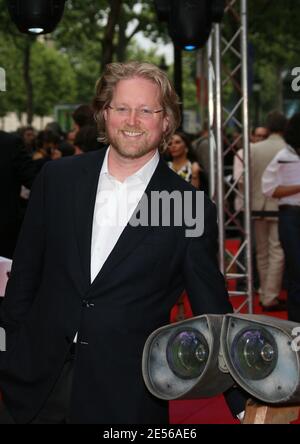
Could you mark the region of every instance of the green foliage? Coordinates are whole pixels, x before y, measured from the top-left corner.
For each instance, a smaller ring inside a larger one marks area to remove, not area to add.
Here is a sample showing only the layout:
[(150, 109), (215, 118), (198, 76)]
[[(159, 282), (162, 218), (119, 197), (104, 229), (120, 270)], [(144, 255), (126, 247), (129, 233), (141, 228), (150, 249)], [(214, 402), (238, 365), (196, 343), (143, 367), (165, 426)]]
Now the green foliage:
[[(46, 47), (43, 43), (35, 42), (32, 48), (32, 60), (30, 72), (34, 88), (34, 97), (33, 110), (36, 115), (43, 116), (51, 114), (55, 105), (59, 103), (67, 103), (76, 101), (76, 89), (77, 91), (76, 77), (68, 59), (65, 55), (60, 54), (56, 49)], [(19, 114), (26, 110), (26, 94), (23, 75), (23, 68), (22, 64), (23, 58), (22, 50), (16, 47), (13, 43), (8, 40), (5, 44), (0, 44), (0, 64), (6, 70), (7, 86), (7, 92), (1, 93), (0, 112), (2, 116), (9, 112), (15, 111)]]
[[(101, 41), (103, 37), (103, 32), (107, 19), (109, 8), (107, 0), (68, 0), (65, 5), (65, 11), (61, 21), (51, 36), (51, 37), (59, 48), (64, 48), (68, 53), (71, 58), (82, 52), (84, 53), (86, 45), (93, 46), (93, 43), (101, 47)], [(100, 54), (98, 50), (99, 56), (100, 58)]]
[(5, 69), (6, 75), (6, 92), (1, 92), (0, 111), (0, 115), (4, 116), (7, 112), (11, 112), (15, 111), (19, 113), (23, 112), (25, 109), (25, 94), (22, 75), (22, 61), (20, 56), (20, 52), (12, 42), (10, 39), (1, 39), (0, 46), (0, 66)]
[[(72, 102), (77, 103), (90, 102), (94, 94), (95, 83), (100, 74), (103, 57), (103, 40), (113, 0), (67, 0), (63, 18), (54, 32), (46, 38), (54, 47), (39, 42), (32, 45), (31, 72), (34, 97), (34, 112), (43, 115), (50, 113), (55, 104)], [(254, 78), (260, 80), (262, 86), (260, 100), (264, 113), (280, 104), (280, 77), (282, 70), (299, 65), (299, 51), (298, 44), (300, 37), (299, 15), (300, 7), (300, 0), (249, 0), (249, 40), (254, 48)], [(158, 23), (152, 1), (146, 0), (123, 0), (120, 17), (113, 36), (113, 60), (148, 60), (160, 65), (161, 59), (156, 50), (145, 50), (139, 48), (133, 38), (140, 31), (153, 42), (161, 45), (170, 41), (165, 24)], [(9, 17), (6, 6), (6, 0), (0, 0), (0, 65), (7, 70), (7, 93), (1, 93), (0, 116), (13, 109), (19, 113), (26, 111), (26, 91), (24, 85), (24, 53), (28, 37), (19, 33)], [(196, 95), (195, 68), (195, 52), (189, 54), (183, 52), (183, 79), (184, 105), (186, 109), (198, 110)], [(233, 91), (227, 86), (224, 94), (229, 101)], [(172, 79), (172, 67), (168, 67), (169, 74)], [(251, 96), (250, 104), (253, 108), (253, 101)]]
[[(248, 2), (249, 12), (249, 40), (254, 48), (254, 79), (258, 80), (261, 84), (261, 91), (260, 98), (263, 115), (265, 116), (267, 112), (274, 108), (280, 108), (282, 103), (281, 90), (281, 75), (284, 70), (291, 71), (293, 67), (299, 65), (299, 49), (300, 29), (299, 22), (300, 4), (300, 0), (278, 0), (274, 1), (268, 0), (255, 0)], [(253, 107), (253, 99), (249, 103)]]
[(45, 116), (51, 114), (56, 104), (73, 103), (76, 98), (76, 91), (77, 87), (75, 74), (66, 55), (59, 53), (56, 49), (47, 47), (43, 44), (38, 42), (33, 46), (32, 57), (32, 80), (34, 87), (34, 114), (41, 116)]

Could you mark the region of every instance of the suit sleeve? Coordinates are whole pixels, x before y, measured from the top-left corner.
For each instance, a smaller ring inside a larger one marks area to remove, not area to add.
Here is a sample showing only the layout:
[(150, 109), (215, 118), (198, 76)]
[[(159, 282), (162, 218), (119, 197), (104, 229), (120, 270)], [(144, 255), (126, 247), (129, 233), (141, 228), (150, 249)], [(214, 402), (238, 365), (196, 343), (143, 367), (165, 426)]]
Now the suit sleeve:
[(204, 210), (204, 232), (200, 237), (190, 238), (188, 241), (183, 265), (184, 269), (185, 288), (189, 297), (194, 315), (207, 314), (215, 314), (232, 312), (232, 308), (228, 298), (228, 294), (225, 285), (224, 278), (219, 269), (217, 258), (218, 244), (218, 234), (215, 205), (206, 198)]
[(6, 292), (3, 303), (1, 304), (0, 319), (1, 325), (5, 328), (7, 332), (14, 331), (26, 316), (35, 298), (35, 296), (40, 284), (41, 272), (43, 266), (44, 246), (44, 183), (47, 164), (36, 179), (34, 183), (25, 217), (18, 240), (13, 260), (12, 270), (7, 285)]

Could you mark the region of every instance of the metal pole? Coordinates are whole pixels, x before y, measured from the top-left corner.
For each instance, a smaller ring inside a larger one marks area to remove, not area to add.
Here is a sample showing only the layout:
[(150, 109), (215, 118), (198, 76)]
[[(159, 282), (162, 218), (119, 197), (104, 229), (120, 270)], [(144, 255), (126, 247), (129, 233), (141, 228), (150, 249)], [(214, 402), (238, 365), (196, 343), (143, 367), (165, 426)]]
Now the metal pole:
[(208, 119), (209, 141), (209, 153), (210, 157), (209, 168), (209, 194), (211, 199), (214, 200), (216, 199), (216, 144), (214, 130), (214, 91), (215, 75), (214, 71), (213, 50), (213, 37), (214, 29), (208, 41), (207, 48), (207, 56), (208, 78)]
[[(239, 284), (238, 289), (229, 289), (229, 295), (239, 297), (237, 311), (247, 307), (248, 312), (253, 313), (253, 289), (251, 217), (250, 184), (249, 120), (248, 109), (248, 77), (247, 0), (226, 0), (226, 5), (224, 19), (230, 26), (214, 25), (213, 32), (208, 44), (209, 119), (210, 132), (211, 164), (211, 198), (216, 201), (218, 207), (219, 233), (220, 244), (219, 249), (220, 268), (228, 281), (233, 280)], [(236, 177), (230, 169), (225, 176), (224, 169), (224, 143), (223, 139), (226, 135), (226, 154), (238, 155), (243, 165), (242, 173), (243, 185), (243, 191), (240, 186), (241, 177)], [(222, 88), (229, 83), (236, 93), (234, 101), (223, 103)], [(233, 232), (237, 233), (239, 246), (237, 251), (224, 241), (228, 237), (231, 241)], [(232, 129), (233, 124), (240, 133), (240, 136), (233, 139), (225, 132)], [(239, 207), (233, 206), (233, 199), (238, 197), (243, 199), (243, 205)], [(242, 146), (244, 155), (241, 157), (237, 152)]]
[(181, 119), (180, 130), (183, 126), (183, 100), (182, 79), (182, 51), (174, 45), (174, 85), (176, 92), (178, 95), (181, 103), (180, 107), (181, 115)]
[(245, 234), (248, 244), (247, 252), (246, 256), (248, 276), (247, 282), (248, 304), (248, 309), (249, 313), (253, 313), (253, 281), (252, 258), (252, 241), (251, 218), (251, 198), (250, 151), (249, 126), (249, 110), (248, 77), (248, 39), (247, 16), (247, 0), (241, 0), (241, 14), (242, 36), (242, 88), (244, 100), (243, 101), (243, 137), (244, 159), (244, 179), (245, 189), (244, 200)]
[(215, 121), (216, 129), (216, 143), (217, 151), (216, 155), (217, 159), (217, 174), (218, 178), (217, 191), (218, 213), (219, 233), (219, 263), (221, 272), (225, 274), (225, 238), (224, 225), (225, 225), (223, 204), (224, 200), (224, 188), (223, 143), (222, 114), (222, 88), (221, 65), (221, 39), (220, 24), (216, 24), (215, 27), (214, 37), (215, 43), (215, 83), (216, 93), (215, 98), (216, 104), (216, 123)]

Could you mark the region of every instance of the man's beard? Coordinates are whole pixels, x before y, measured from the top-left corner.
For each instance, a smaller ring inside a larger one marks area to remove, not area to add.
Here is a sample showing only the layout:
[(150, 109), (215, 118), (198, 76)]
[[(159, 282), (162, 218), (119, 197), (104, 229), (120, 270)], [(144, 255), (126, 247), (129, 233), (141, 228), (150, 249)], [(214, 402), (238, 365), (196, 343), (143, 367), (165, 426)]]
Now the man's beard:
[[(134, 140), (134, 136), (132, 142), (130, 140), (126, 141), (123, 138), (121, 131), (119, 131), (116, 136), (108, 133), (108, 138), (111, 145), (117, 152), (121, 157), (129, 159), (138, 159), (144, 156), (150, 152), (157, 148), (157, 146), (153, 146), (153, 144), (150, 146), (146, 138), (142, 138), (140, 141)], [(142, 130), (136, 130), (130, 129), (127, 131), (140, 132), (146, 133)], [(120, 134), (120, 136), (117, 135)]]

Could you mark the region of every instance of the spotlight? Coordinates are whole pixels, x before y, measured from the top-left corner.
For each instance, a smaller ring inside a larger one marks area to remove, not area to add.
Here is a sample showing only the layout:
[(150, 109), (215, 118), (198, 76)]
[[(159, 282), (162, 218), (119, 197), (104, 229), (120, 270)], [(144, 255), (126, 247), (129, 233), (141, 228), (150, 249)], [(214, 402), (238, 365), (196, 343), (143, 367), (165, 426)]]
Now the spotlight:
[(225, 0), (153, 0), (159, 21), (167, 22), (169, 34), (177, 48), (188, 51), (192, 51), (196, 49), (201, 48), (205, 45), (209, 37), (212, 28), (212, 24), (221, 22), (224, 14), (225, 4)]
[(27, 30), (31, 33), (36, 34), (40, 34), (44, 32), (44, 29), (42, 28), (30, 28)]
[(60, 21), (63, 14), (65, 2), (67, 0), (7, 0), (8, 10), (12, 20), (16, 25), (19, 30), (23, 33), (32, 34), (44, 34), (52, 32)]
[(188, 45), (184, 46), (184, 49), (187, 51), (192, 51), (196, 49), (198, 47), (191, 45)]
[(223, 315), (204, 315), (171, 325), (165, 326), (152, 333), (146, 341), (143, 354), (143, 375), (145, 383), (151, 393), (161, 399), (167, 400), (176, 399), (188, 399), (213, 396), (226, 390), (232, 386), (234, 382), (230, 375), (221, 371), (218, 364), (218, 357), (220, 345), (219, 341)]
[(211, 3), (207, 0), (201, 0), (203, 1), (195, 0), (188, 1), (182, 0), (170, 0), (170, 9), (168, 27), (169, 33), (174, 43), (178, 48), (182, 48), (189, 51), (203, 47), (208, 39), (212, 28), (211, 13)]

